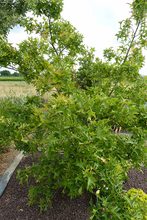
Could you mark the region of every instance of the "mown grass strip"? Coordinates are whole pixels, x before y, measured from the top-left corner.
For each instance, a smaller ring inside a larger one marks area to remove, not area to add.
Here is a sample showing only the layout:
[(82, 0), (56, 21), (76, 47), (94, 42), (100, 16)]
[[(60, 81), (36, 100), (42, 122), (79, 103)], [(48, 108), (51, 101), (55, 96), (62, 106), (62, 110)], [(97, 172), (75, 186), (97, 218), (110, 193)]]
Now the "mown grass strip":
[(22, 77), (0, 77), (0, 81), (24, 81), (24, 78)]

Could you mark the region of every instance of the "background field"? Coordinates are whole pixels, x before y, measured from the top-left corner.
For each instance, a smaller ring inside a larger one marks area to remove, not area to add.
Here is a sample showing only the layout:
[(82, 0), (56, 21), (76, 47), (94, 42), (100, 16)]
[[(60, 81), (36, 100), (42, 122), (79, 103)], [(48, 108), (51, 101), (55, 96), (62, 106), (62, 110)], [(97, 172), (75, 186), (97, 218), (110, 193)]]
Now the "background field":
[(34, 87), (30, 85), (29, 86), (26, 82), (22, 81), (0, 81), (0, 98), (11, 97), (22, 97), (30, 95), (35, 95), (36, 93), (36, 91)]

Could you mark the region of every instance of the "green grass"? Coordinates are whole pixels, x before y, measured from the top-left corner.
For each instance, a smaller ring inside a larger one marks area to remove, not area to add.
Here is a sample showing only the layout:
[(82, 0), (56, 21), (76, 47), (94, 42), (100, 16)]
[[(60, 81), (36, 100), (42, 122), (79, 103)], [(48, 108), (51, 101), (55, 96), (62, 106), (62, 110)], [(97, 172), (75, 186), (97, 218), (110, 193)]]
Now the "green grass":
[(24, 78), (22, 77), (0, 77), (0, 81), (24, 81)]

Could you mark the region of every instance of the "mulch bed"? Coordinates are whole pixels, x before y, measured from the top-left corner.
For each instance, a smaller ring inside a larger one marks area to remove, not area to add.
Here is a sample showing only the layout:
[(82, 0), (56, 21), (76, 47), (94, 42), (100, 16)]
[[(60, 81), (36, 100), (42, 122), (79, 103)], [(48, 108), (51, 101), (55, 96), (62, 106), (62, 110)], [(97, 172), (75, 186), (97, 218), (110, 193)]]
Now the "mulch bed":
[[(84, 194), (82, 197), (75, 199), (71, 200), (67, 197), (62, 195), (60, 192), (56, 193), (53, 202), (51, 209), (50, 207), (47, 212), (41, 214), (36, 206), (30, 207), (27, 204), (28, 200), (27, 195), (28, 191), (28, 187), (19, 185), (18, 181), (16, 179), (16, 170), (10, 181), (6, 190), (3, 195), (0, 199), (0, 220), (89, 220), (89, 198), (88, 194)], [(143, 189), (147, 194), (147, 185), (146, 181), (147, 177), (147, 169), (143, 169), (143, 172), (139, 172), (132, 169), (129, 173), (129, 180), (125, 184), (125, 188), (128, 189), (134, 187)], [(30, 157), (26, 157), (22, 159), (22, 160), (18, 168), (23, 167), (32, 163), (32, 159)]]

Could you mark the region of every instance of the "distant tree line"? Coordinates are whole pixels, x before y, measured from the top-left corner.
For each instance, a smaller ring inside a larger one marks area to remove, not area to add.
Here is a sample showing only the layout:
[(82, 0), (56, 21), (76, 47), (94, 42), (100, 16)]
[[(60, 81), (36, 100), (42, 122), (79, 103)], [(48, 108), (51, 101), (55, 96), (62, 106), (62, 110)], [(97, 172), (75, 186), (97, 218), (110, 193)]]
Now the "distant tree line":
[(13, 72), (12, 74), (9, 70), (3, 70), (1, 71), (0, 72), (0, 77), (18, 77), (21, 75), (17, 72)]

